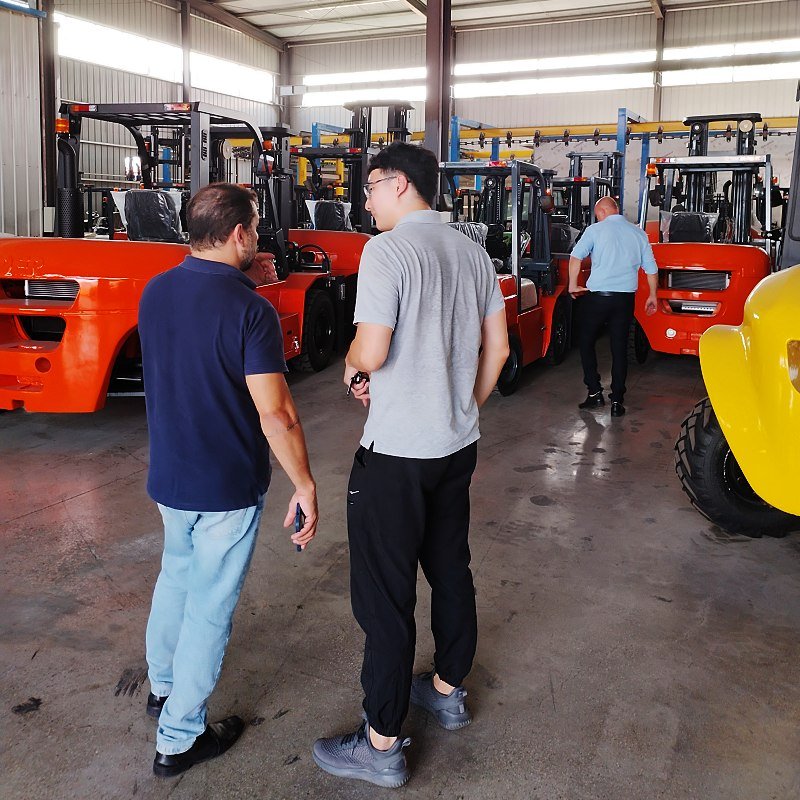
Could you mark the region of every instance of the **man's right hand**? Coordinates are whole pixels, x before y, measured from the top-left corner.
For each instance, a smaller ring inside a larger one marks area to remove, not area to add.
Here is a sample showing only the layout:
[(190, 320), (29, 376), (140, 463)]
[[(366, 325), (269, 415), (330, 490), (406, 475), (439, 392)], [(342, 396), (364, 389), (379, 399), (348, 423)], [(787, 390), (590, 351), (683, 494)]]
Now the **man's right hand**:
[(346, 363), (343, 381), (350, 391), (351, 395), (356, 399), (360, 400), (366, 408), (370, 402), (369, 387), (369, 378), (358, 383), (351, 384), (351, 381), (358, 371), (356, 368)]
[(288, 511), (284, 523), (284, 528), (294, 527), (296, 510), (298, 503), (305, 517), (305, 526), (298, 532), (292, 534), (291, 539), (293, 543), (299, 545), (304, 549), (315, 536), (318, 523), (318, 510), (315, 484), (305, 487), (297, 487), (289, 503)]
[(580, 296), (590, 291), (587, 287), (575, 286), (569, 285), (568, 292), (573, 299), (575, 299)]

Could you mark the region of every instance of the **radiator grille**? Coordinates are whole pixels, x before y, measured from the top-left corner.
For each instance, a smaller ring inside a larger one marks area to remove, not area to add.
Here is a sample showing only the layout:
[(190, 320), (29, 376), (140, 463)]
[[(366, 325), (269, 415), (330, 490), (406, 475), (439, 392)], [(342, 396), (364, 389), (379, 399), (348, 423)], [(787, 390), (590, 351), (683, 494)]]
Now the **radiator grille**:
[(77, 297), (79, 289), (79, 285), (77, 281), (71, 280), (26, 280), (24, 283), (24, 294), (26, 298), (47, 299), (74, 301)]
[(727, 288), (730, 281), (730, 273), (723, 271), (701, 270), (667, 270), (667, 288), (681, 290), (692, 290), (696, 291), (711, 290), (719, 291)]

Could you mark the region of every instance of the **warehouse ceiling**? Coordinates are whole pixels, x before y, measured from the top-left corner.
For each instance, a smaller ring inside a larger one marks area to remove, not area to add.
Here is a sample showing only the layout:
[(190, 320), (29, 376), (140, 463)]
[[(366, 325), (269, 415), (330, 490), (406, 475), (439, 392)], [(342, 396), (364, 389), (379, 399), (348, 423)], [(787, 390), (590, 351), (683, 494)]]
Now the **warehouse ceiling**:
[[(371, 37), (381, 34), (421, 33), (425, 30), (426, 0), (283, 0), (218, 0), (212, 4), (233, 14), (242, 20), (290, 43), (306, 43), (320, 40)], [(513, 24), (523, 22), (550, 21), (643, 12), (661, 15), (665, 11), (716, 5), (736, 4), (742, 0), (695, 0), (606, 0), (600, 4), (595, 0), (452, 0), (452, 22), (456, 29)]]

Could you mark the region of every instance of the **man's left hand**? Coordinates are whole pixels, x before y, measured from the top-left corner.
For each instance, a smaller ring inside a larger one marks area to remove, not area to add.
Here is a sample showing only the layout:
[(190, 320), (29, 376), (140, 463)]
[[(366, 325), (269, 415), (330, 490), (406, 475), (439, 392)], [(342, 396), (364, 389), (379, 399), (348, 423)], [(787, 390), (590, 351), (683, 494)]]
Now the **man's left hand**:
[(655, 314), (657, 310), (657, 300), (656, 296), (651, 294), (645, 303), (645, 312), (649, 317)]

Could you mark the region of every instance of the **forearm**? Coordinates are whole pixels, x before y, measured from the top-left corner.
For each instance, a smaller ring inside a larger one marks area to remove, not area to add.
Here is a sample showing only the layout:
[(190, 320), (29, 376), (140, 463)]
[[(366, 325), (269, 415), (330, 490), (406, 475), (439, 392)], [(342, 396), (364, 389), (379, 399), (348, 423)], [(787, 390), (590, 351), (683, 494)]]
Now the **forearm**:
[(474, 395), (479, 408), (482, 407), (494, 389), (507, 357), (500, 354), (491, 354), (484, 350), (480, 356), (474, 390)]
[(580, 273), (581, 264), (581, 260), (575, 257), (570, 257), (568, 271), (569, 269), (569, 285), (573, 287), (577, 286)]
[(655, 297), (657, 292), (658, 278), (657, 272), (656, 274), (647, 274), (647, 280), (649, 287), (649, 291), (651, 296)]
[(304, 488), (313, 487), (314, 481), (311, 474), (307, 450), (303, 429), (295, 413), (287, 412), (282, 412), (274, 414), (260, 416), (262, 429), (272, 451), (283, 469), (296, 488)]

